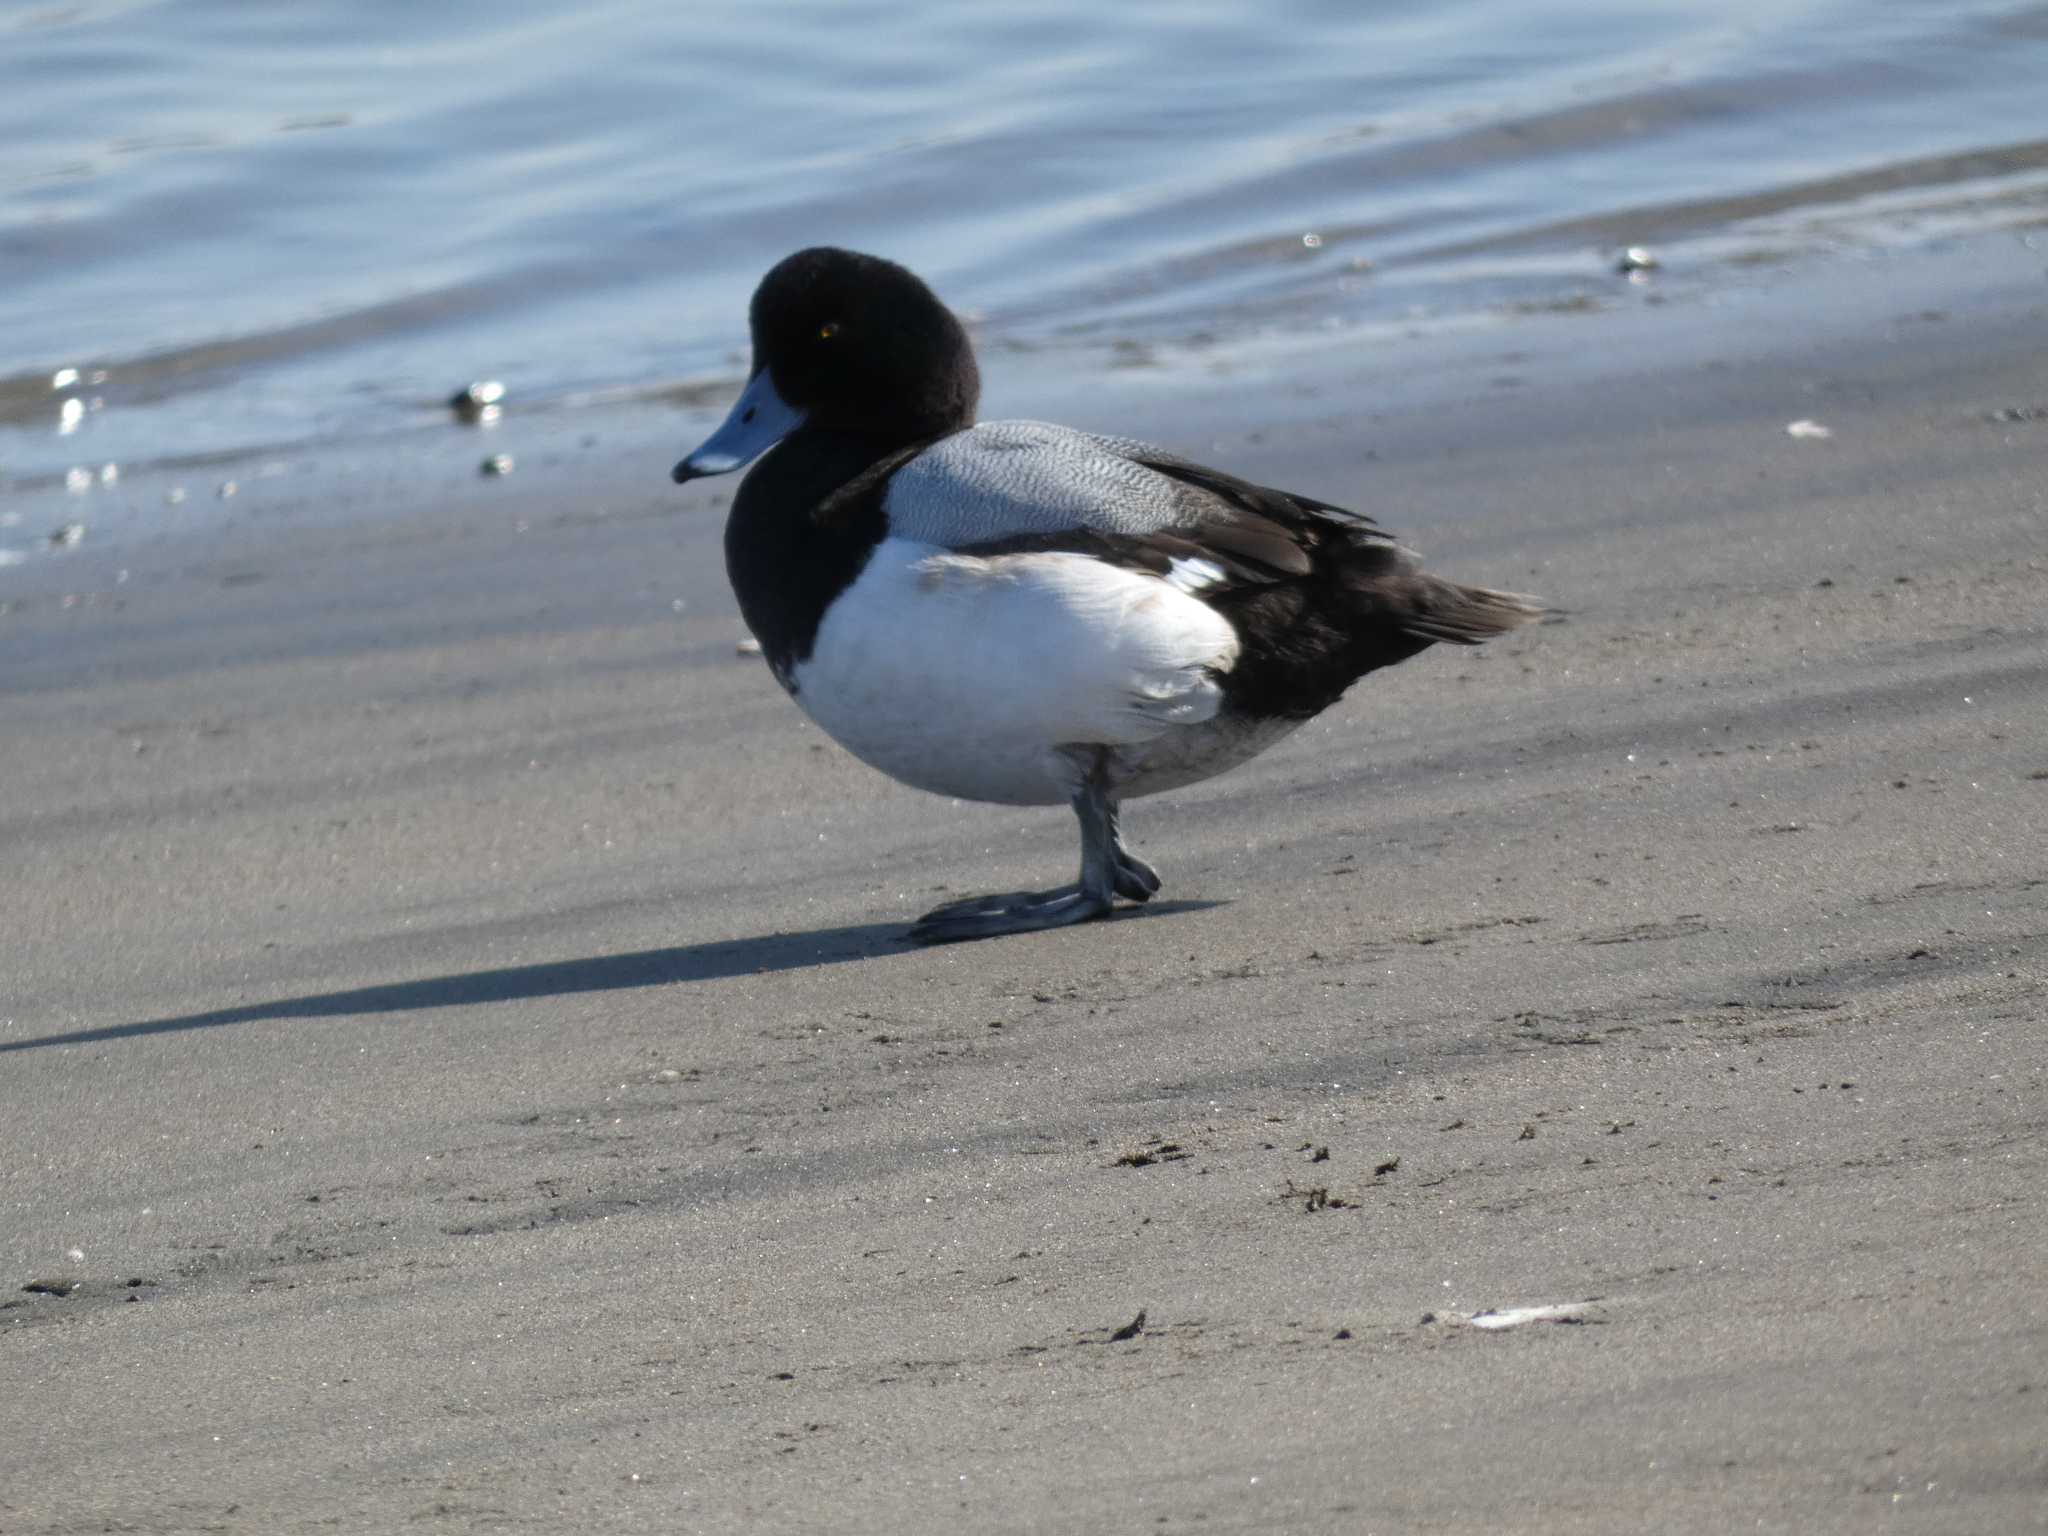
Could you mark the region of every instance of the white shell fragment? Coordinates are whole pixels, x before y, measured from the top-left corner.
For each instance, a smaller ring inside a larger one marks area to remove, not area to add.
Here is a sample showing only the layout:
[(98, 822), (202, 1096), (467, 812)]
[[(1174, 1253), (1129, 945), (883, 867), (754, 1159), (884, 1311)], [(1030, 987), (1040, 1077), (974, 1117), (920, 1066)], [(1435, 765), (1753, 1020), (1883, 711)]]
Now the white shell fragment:
[(1490, 1309), (1463, 1320), (1471, 1327), (1492, 1331), (1541, 1322), (1578, 1321), (1586, 1317), (1594, 1310), (1592, 1303), (1562, 1303), (1495, 1309)]
[(1801, 439), (1826, 439), (1832, 436), (1831, 429), (1816, 421), (1809, 419), (1800, 419), (1788, 423), (1785, 429), (1788, 435)]
[(736, 646), (735, 653), (741, 656), (759, 656), (762, 652), (762, 646), (759, 640), (750, 636), (739, 641)]

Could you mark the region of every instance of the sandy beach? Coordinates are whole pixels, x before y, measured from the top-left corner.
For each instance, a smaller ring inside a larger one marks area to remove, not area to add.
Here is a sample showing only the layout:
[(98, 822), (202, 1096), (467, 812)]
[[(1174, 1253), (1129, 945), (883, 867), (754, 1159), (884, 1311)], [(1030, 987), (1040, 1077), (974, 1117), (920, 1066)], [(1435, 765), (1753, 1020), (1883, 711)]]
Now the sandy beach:
[(63, 579), (0, 610), (5, 964), (0, 980), (0, 1531), (1838, 1532), (2042, 1530), (2048, 1505), (2048, 600), (2048, 290), (2041, 255), (2007, 239), (1995, 259), (1816, 272), (1706, 312), (1536, 315), (1406, 356), (1320, 355), (1158, 384), (1139, 369), (1064, 407), (990, 368), (991, 405), (1139, 435), (1378, 516), (1455, 578), (1542, 593), (1558, 617), (1478, 652), (1439, 650), (1363, 684), (1334, 712), (1238, 774), (1129, 808), (1127, 828), (1168, 884), (1152, 908), (1081, 929), (924, 951), (901, 940), (909, 918), (945, 896), (1069, 879), (1069, 816), (944, 802), (884, 782), (809, 728), (740, 640), (718, 553), (723, 487), (665, 483), (692, 428), (649, 412), (590, 452), (528, 459), (502, 483), (461, 476), (410, 502), (348, 466), (274, 494), (373, 503), (351, 522), (287, 517), (156, 549), (128, 580), (85, 544)]

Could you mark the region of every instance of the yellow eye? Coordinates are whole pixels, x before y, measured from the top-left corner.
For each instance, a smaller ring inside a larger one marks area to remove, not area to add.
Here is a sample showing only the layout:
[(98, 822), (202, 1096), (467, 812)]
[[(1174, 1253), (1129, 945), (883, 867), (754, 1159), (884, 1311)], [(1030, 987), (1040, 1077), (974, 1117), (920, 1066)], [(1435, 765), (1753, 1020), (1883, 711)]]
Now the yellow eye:
[(829, 340), (838, 334), (840, 327), (838, 322), (826, 322), (819, 328), (818, 335), (819, 340)]

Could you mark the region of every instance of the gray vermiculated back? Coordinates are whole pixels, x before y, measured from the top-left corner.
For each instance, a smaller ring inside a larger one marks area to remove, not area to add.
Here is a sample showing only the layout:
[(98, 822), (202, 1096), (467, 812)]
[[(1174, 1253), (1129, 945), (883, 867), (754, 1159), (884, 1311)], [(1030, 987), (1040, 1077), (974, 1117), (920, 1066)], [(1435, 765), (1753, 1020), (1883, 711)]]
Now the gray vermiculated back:
[(892, 534), (952, 548), (1021, 535), (1083, 529), (1106, 534), (1138, 535), (1198, 525), (1213, 513), (1206, 497), (1136, 462), (1130, 455), (1174, 457), (1132, 440), (1106, 438), (1052, 424), (1029, 421), (984, 422), (938, 442), (895, 472), (884, 504)]

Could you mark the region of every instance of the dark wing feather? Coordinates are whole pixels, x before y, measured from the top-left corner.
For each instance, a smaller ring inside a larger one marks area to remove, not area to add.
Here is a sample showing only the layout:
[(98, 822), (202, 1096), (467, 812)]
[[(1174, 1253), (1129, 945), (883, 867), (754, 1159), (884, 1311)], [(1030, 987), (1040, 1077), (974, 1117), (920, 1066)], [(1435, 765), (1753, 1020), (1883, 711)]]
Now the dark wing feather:
[(1166, 530), (1139, 535), (1103, 533), (1083, 528), (1048, 534), (1022, 534), (964, 546), (955, 553), (982, 558), (1051, 552), (1081, 554), (1121, 568), (1170, 579), (1176, 561), (1204, 561), (1220, 572), (1220, 579), (1203, 585), (1199, 596), (1212, 603), (1225, 590), (1267, 584), (1286, 575), (1210, 542), (1205, 528)]
[(1288, 526), (1320, 518), (1349, 531), (1387, 536), (1371, 518), (1344, 507), (1255, 483), (1177, 456), (1150, 451), (1133, 453), (1133, 460), (1220, 505)]

